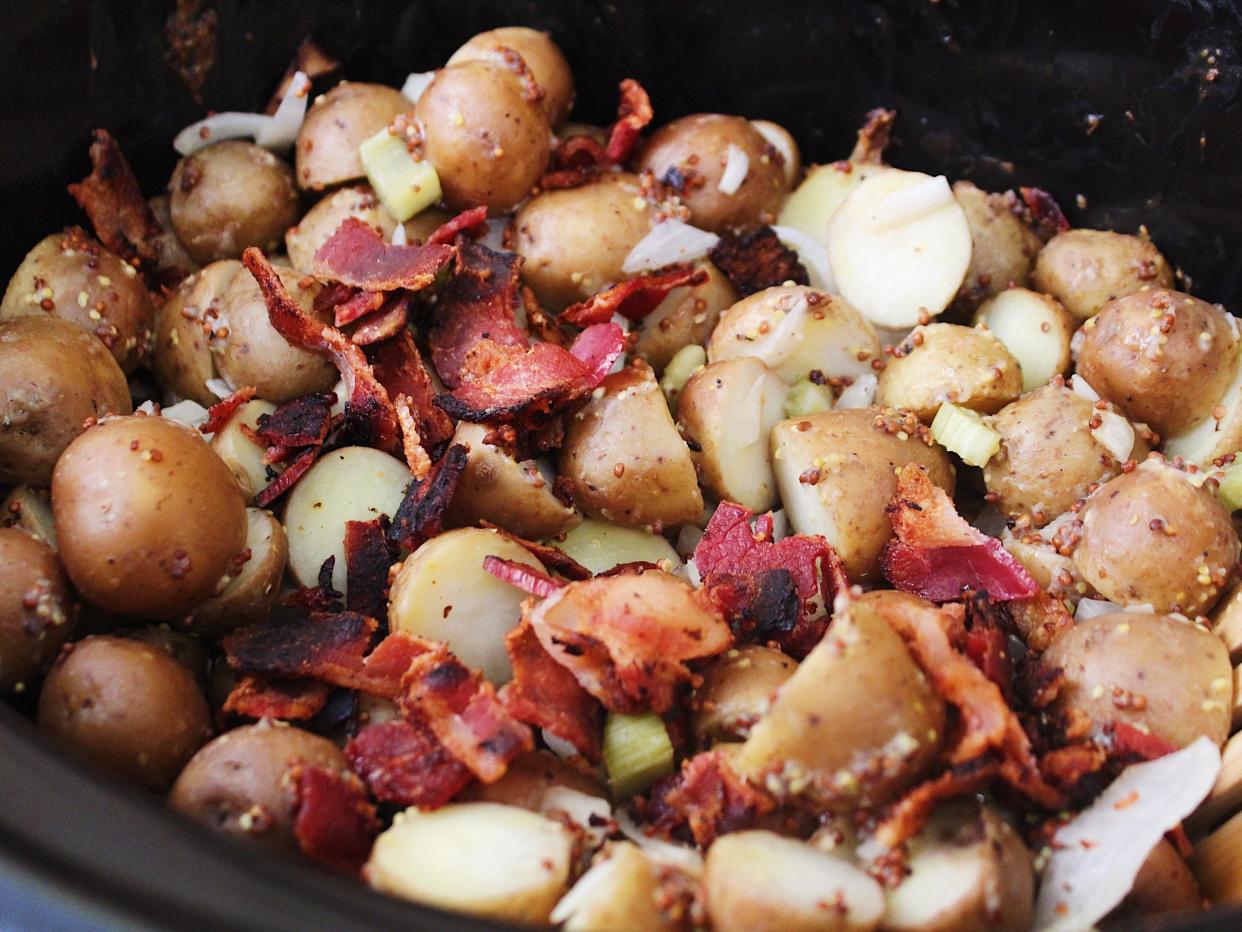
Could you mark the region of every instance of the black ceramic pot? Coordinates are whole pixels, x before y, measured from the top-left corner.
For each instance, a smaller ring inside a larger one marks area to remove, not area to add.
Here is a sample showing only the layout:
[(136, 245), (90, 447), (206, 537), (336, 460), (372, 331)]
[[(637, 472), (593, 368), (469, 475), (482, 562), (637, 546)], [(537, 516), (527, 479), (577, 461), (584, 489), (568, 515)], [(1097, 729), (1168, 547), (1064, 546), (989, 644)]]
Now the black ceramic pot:
[[(523, 23), (551, 30), (575, 68), (580, 119), (608, 122), (620, 78), (635, 76), (649, 89), (660, 121), (691, 112), (717, 110), (776, 120), (794, 132), (809, 162), (846, 155), (862, 114), (881, 104), (900, 111), (893, 163), (969, 179), (989, 189), (1034, 183), (1055, 193), (1076, 225), (1135, 230), (1141, 222), (1201, 296), (1242, 311), (1242, 112), (1237, 97), (1242, 75), (1242, 5), (1237, 2), (1128, 0), (839, 0), (648, 0), (560, 2), (553, 0), (205, 0), (219, 15), (218, 55), (203, 92), (209, 109), (261, 108), (301, 38), (308, 35), (345, 60), (347, 77), (399, 83), (408, 72), (432, 69), (473, 32), (497, 25)], [(0, 925), (7, 928), (350, 929), (481, 929), (493, 926), (383, 898), (305, 865), (214, 837), (47, 748), (21, 713), (0, 703)], [(7, 0), (0, 11), (0, 266), (6, 278), (37, 239), (79, 217), (64, 185), (86, 174), (88, 133), (96, 125), (112, 129), (152, 194), (172, 172), (172, 134), (203, 114), (165, 64), (163, 26), (174, 0)], [(1143, 928), (1222, 930), (1242, 929), (1242, 911), (1218, 911)]]

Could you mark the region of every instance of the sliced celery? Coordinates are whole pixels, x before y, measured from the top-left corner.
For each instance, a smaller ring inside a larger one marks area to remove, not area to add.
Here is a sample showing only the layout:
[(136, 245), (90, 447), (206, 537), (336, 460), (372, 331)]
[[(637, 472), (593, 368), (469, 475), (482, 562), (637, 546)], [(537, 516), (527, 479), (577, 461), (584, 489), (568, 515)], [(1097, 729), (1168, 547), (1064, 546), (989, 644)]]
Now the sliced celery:
[(830, 410), (833, 405), (833, 394), (829, 388), (804, 379), (794, 384), (787, 394), (784, 406), (786, 418), (795, 418)]
[(390, 133), (386, 127), (359, 145), (359, 154), (370, 183), (386, 209), (398, 222), (403, 222), (439, 200), (442, 192), (439, 179), (433, 166), (426, 160), (416, 161), (410, 153), (403, 138)]
[(930, 426), (933, 439), (946, 449), (957, 454), (965, 463), (982, 468), (1000, 448), (1000, 434), (984, 423), (980, 415), (972, 410), (950, 403), (943, 403)]
[(660, 386), (668, 402), (670, 408), (675, 414), (678, 395), (692, 375), (706, 364), (706, 352), (702, 346), (692, 343), (679, 350), (667, 364), (660, 380)]
[(1242, 509), (1242, 462), (1235, 462), (1226, 468), (1221, 476), (1218, 491), (1218, 498), (1227, 509), (1232, 512)]
[(633, 795), (647, 788), (656, 780), (672, 771), (674, 762), (674, 751), (662, 718), (655, 714), (627, 715), (610, 712), (605, 722), (603, 756), (613, 797), (619, 800)]

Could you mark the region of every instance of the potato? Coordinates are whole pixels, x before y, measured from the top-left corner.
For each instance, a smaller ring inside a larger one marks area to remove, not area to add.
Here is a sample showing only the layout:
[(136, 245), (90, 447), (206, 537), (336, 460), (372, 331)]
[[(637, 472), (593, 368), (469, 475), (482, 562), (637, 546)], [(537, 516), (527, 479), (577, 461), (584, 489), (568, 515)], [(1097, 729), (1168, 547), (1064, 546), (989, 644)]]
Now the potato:
[(581, 520), (581, 516), (557, 498), (552, 489), (552, 478), (545, 474), (535, 461), (528, 460), (520, 463), (502, 449), (484, 442), (490, 431), (486, 426), (463, 421), (457, 426), (452, 443), (465, 445), (469, 451), (465, 469), (445, 516), (445, 524), (450, 527), (473, 526), (483, 519), (527, 539), (550, 537), (565, 532)]
[(742, 831), (719, 837), (707, 852), (704, 876), (706, 907), (717, 932), (776, 930), (797, 930), (803, 932), (838, 930), (866, 930), (878, 928), (884, 913), (884, 893), (878, 882), (846, 860), (827, 854), (805, 843), (767, 831)]
[(705, 488), (719, 499), (735, 502), (754, 512), (768, 511), (778, 503), (776, 484), (772, 471), (769, 438), (772, 429), (782, 418), (788, 386), (757, 357), (745, 356), (715, 362), (692, 375), (678, 397), (678, 424), (682, 434), (691, 445), (692, 457)]
[(373, 448), (352, 446), (335, 450), (321, 457), (293, 488), (286, 501), (283, 522), (288, 541), (288, 568), (300, 586), (315, 586), (325, 560), (334, 559), (331, 575), (332, 587), (340, 593), (347, 593), (344, 541), (347, 521), (372, 521), (384, 514), (391, 518), (400, 506), (411, 477), (406, 465), (394, 457)]
[(72, 581), (84, 598), (109, 612), (155, 620), (176, 620), (218, 592), (222, 580), (245, 545), (246, 523), (244, 502), (233, 477), (196, 431), (166, 418), (136, 415), (109, 420), (79, 436), (66, 450), (56, 466), (52, 483), (53, 514), (62, 559)]
[(653, 372), (644, 362), (637, 361), (628, 368), (606, 377), (589, 402), (568, 420), (565, 441), (559, 455), (559, 472), (570, 484), (573, 501), (584, 513), (630, 527), (669, 527), (696, 519), (704, 507), (689, 449), (679, 435)]
[(313, 257), (320, 247), (329, 240), (343, 221), (348, 218), (358, 219), (377, 230), (387, 242), (392, 237), (397, 222), (383, 206), (370, 186), (365, 184), (338, 189), (322, 198), (285, 233), (284, 240), (290, 263), (301, 274), (310, 274), (313, 267)]
[(491, 784), (474, 783), (463, 790), (459, 801), (480, 801), (513, 806), (536, 812), (546, 812), (547, 802), (556, 802), (559, 791), (570, 791), (603, 800), (608, 798), (603, 786), (572, 765), (549, 751), (539, 750), (523, 754), (514, 759), (503, 777)]
[(1095, 315), (1109, 302), (1149, 286), (1155, 288), (1173, 286), (1173, 275), (1169, 264), (1152, 243), (1144, 237), (1087, 229), (1072, 229), (1055, 235), (1039, 253), (1032, 276), (1033, 288), (1054, 297), (1078, 320), (1085, 320)]
[(180, 398), (192, 400), (208, 408), (219, 399), (206, 383), (217, 377), (216, 360), (213, 345), (217, 328), (224, 326), (222, 300), (225, 291), (242, 268), (238, 260), (228, 259), (212, 263), (184, 280), (157, 313), (153, 340), (152, 369), (157, 382), (164, 391)]
[(1226, 510), (1209, 491), (1192, 485), (1183, 474), (1171, 467), (1144, 463), (1139, 469), (1110, 480), (1089, 498), (1081, 514), (1081, 538), (1073, 554), (1074, 563), (1084, 579), (1106, 599), (1121, 605), (1149, 604), (1157, 613), (1180, 612), (1191, 616), (1208, 613), (1225, 589), (1239, 556), (1239, 540)]
[(546, 32), (521, 26), (508, 26), (477, 33), (455, 51), (446, 63), (450, 66), (467, 61), (503, 61), (504, 50), (510, 50), (518, 54), (544, 93), (540, 102), (552, 127), (558, 127), (565, 121), (573, 104), (575, 94), (573, 77), (569, 65), (560, 49)]
[(192, 258), (178, 239), (173, 228), (171, 217), (170, 198), (167, 194), (160, 194), (148, 199), (148, 204), (160, 227), (160, 232), (155, 238), (153, 244), (158, 257), (158, 269), (162, 272), (176, 272), (188, 275), (200, 270), (201, 265)]
[(780, 162), (788, 188), (792, 189), (799, 180), (802, 173), (801, 155), (796, 141), (791, 133), (781, 125), (767, 120), (750, 120), (751, 126), (762, 135), (769, 145), (780, 157)]
[(1018, 398), (1022, 392), (1023, 376), (1019, 364), (1001, 341), (988, 331), (948, 323), (935, 323), (916, 328), (897, 349), (879, 376), (875, 402), (879, 405), (912, 410), (923, 422), (930, 423), (943, 403), (951, 402), (983, 414), (992, 414)]
[(91, 636), (77, 643), (54, 663), (39, 695), (38, 726), (51, 740), (111, 774), (153, 790), (165, 790), (209, 734), (209, 708), (191, 670), (159, 648), (123, 637)]
[(865, 178), (889, 169), (879, 164), (843, 161), (822, 165), (814, 165), (809, 168), (803, 181), (791, 194), (781, 209), (777, 225), (796, 229), (827, 245), (829, 221), (846, 199)]
[(52, 548), (23, 529), (16, 527), (2, 527), (0, 531), (0, 563), (6, 570), (0, 577), (0, 693), (22, 692), (31, 687), (70, 636), (73, 628), (75, 608), (69, 582)]
[(327, 739), (277, 721), (265, 719), (256, 724), (242, 726), (220, 735), (194, 755), (175, 782), (167, 799), (170, 808), (226, 836), (252, 841), (268, 849), (293, 853), (300, 850), (293, 833), (295, 795), (287, 774), (297, 765), (320, 767), (332, 771), (345, 772), (348, 768), (343, 752)]
[(873, 327), (844, 299), (804, 286), (776, 286), (744, 298), (723, 313), (708, 346), (708, 357), (711, 362), (742, 356), (757, 356), (790, 384), (805, 378), (816, 369), (826, 378), (853, 379), (873, 371), (872, 362), (881, 357), (881, 347)]
[(799, 798), (832, 812), (846, 812), (883, 804), (917, 779), (936, 756), (944, 734), (945, 706), (897, 634), (881, 616), (874, 602), (854, 602), (836, 616), (826, 635), (780, 688), (769, 710), (755, 723), (736, 762), (739, 772), (780, 799)]
[(391, 827), (377, 838), (363, 875), (374, 889), (429, 905), (504, 921), (531, 924), (544, 923), (567, 885), (572, 842), (566, 829), (557, 822), (516, 807), (487, 803), (455, 803), (426, 814), (410, 808), (396, 816)]
[(1231, 662), (1236, 664), (1242, 661), (1242, 582), (1239, 582), (1220, 600), (1212, 616), (1213, 631), (1221, 638), (1230, 652)]
[[(656, 179), (666, 180), (674, 170), (683, 180), (680, 190), (681, 202), (689, 209), (691, 224), (713, 232), (748, 232), (773, 221), (789, 188), (782, 159), (774, 154), (764, 136), (742, 117), (718, 114), (697, 114), (673, 120), (652, 134), (639, 152), (638, 163), (641, 170), (651, 171)], [(725, 170), (736, 172), (740, 159), (745, 161), (745, 171), (731, 192)]]
[(108, 414), (129, 414), (132, 409), (126, 377), (101, 342), (67, 321), (43, 315), (0, 321), (0, 484), (25, 482), (41, 486), (49, 485), (56, 460), (72, 440), (82, 432), (88, 419), (101, 418)]
[(529, 195), (546, 170), (550, 152), (551, 132), (547, 115), (537, 100), (532, 100), (519, 76), (505, 65), (490, 61), (472, 60), (453, 64), (437, 72), (434, 80), (415, 104), (414, 113), (423, 135), (423, 154), (436, 170), (447, 206), (452, 210), (462, 210), (485, 204), (493, 216), (503, 214)]
[(1046, 384), (1053, 376), (1065, 373), (1071, 364), (1071, 343), (1075, 328), (1074, 320), (1054, 298), (1021, 288), (1009, 288), (987, 300), (979, 307), (974, 319), (975, 325), (984, 327), (1000, 341), (1019, 364), (1022, 374), (1022, 391), (1028, 392)]
[(1242, 813), (1238, 813), (1231, 818), (1198, 844), (1190, 860), (1190, 864), (1206, 898), (1215, 903), (1242, 903)]
[(1165, 441), (1164, 452), (1167, 458), (1182, 457), (1185, 461), (1203, 466), (1224, 462), (1242, 449), (1242, 358), (1235, 365), (1232, 379), (1211, 411), (1203, 418)]
[(793, 659), (776, 649), (751, 643), (732, 650), (710, 662), (702, 671), (702, 682), (696, 689), (690, 705), (692, 730), (699, 745), (705, 747), (717, 741), (745, 740), (754, 725), (768, 709), (773, 694), (794, 672), (798, 665)]
[(954, 470), (944, 449), (930, 443), (930, 438), (911, 415), (873, 407), (865, 409), (837, 410), (779, 422), (772, 431), (773, 467), (785, 512), (795, 533), (824, 535), (841, 558), (851, 579), (861, 580), (878, 578), (881, 552), (893, 533), (885, 510), (896, 489), (895, 470), (912, 462), (928, 468), (934, 482), (952, 495), (954, 487)]
[(397, 90), (383, 85), (342, 81), (325, 94), (315, 99), (309, 108), (297, 138), (295, 167), (297, 183), (303, 189), (317, 190), (365, 177), (358, 149), (362, 142), (386, 127), (399, 115), (412, 109), (413, 104)]
[(659, 375), (681, 348), (693, 344), (705, 345), (716, 327), (722, 312), (737, 303), (739, 297), (733, 286), (712, 262), (704, 259), (693, 264), (708, 273), (707, 281), (695, 287), (685, 286), (673, 289), (657, 307), (641, 321), (633, 351), (648, 362)]
[(521, 270), (523, 282), (531, 287), (543, 307), (555, 311), (587, 298), (606, 285), (629, 277), (621, 271), (625, 258), (650, 230), (653, 209), (644, 197), (638, 176), (620, 172), (605, 174), (597, 180), (579, 187), (542, 192), (518, 209), (513, 222), (515, 237), (514, 249), (524, 260)]
[(957, 306), (970, 309), (1010, 288), (1027, 286), (1037, 256), (1043, 244), (1033, 230), (1021, 219), (1015, 208), (1017, 200), (1013, 192), (991, 193), (981, 190), (969, 181), (957, 181), (952, 186), (953, 196), (964, 211), (970, 231), (972, 246), (971, 259), (964, 280), (955, 300)]
[(673, 932), (684, 927), (678, 916), (661, 908), (664, 879), (670, 869), (669, 865), (658, 861), (631, 841), (608, 842), (600, 856), (557, 905), (550, 916), (552, 922), (562, 924), (566, 932), (598, 932), (602, 930), (641, 929), (645, 932)]
[(519, 622), (525, 592), (489, 574), (482, 566), (486, 557), (493, 556), (521, 563), (545, 573), (543, 565), (520, 545), (492, 530), (471, 527), (445, 532), (423, 544), (402, 563), (392, 583), (389, 608), (389, 629), (445, 642), (464, 663), (479, 670), (498, 687), (513, 676), (503, 637)]
[(1232, 679), (1227, 650), (1217, 637), (1193, 624), (1145, 612), (1125, 612), (1094, 617), (1062, 632), (1043, 655), (1043, 665), (1063, 669), (1065, 679), (1052, 708), (1057, 714), (1085, 714), (1098, 734), (1112, 721), (1121, 721), (1183, 748), (1202, 734), (1221, 745), (1229, 734)]
[(1186, 862), (1170, 842), (1162, 837), (1141, 867), (1131, 890), (1122, 902), (1110, 912), (1105, 922), (1109, 924), (1121, 920), (1185, 911), (1197, 911), (1203, 907), (1203, 898), (1197, 881)]
[(50, 501), (50, 490), (37, 490), (25, 484), (14, 488), (0, 505), (0, 527), (20, 527), (39, 540), (49, 545), (53, 551), (58, 550)]
[(207, 648), (198, 638), (182, 631), (174, 631), (166, 622), (137, 628), (125, 629), (116, 632), (116, 636), (131, 639), (162, 651), (190, 671), (201, 689), (206, 687), (208, 678), (209, 658)]
[(247, 508), (246, 549), (250, 551), (250, 559), (233, 571), (223, 592), (194, 609), (190, 622), (190, 629), (200, 635), (210, 637), (222, 636), (237, 628), (264, 620), (280, 593), (281, 581), (288, 561), (288, 545), (284, 529), (271, 513), (257, 508)]
[(909, 873), (896, 888), (888, 892), (884, 923), (885, 929), (913, 932), (1024, 932), (1031, 927), (1035, 880), (1032, 856), (1019, 835), (991, 807), (971, 801), (946, 804), (937, 810), (925, 828), (909, 843)]
[(1077, 371), (1097, 392), (1132, 419), (1145, 422), (1161, 434), (1172, 435), (1184, 431), (1211, 413), (1234, 377), (1238, 356), (1238, 337), (1227, 313), (1221, 308), (1185, 294), (1164, 290), (1142, 290), (1113, 301), (1083, 327), (1084, 338), (1078, 353)]
[(661, 563), (667, 560), (672, 570), (684, 565), (677, 552), (662, 535), (647, 530), (623, 527), (595, 518), (587, 518), (568, 532), (550, 542), (595, 574), (599, 574), (623, 564), (637, 562)]
[(169, 183), (171, 220), (178, 239), (195, 261), (204, 264), (227, 258), (239, 258), (246, 247), (256, 246), (267, 252), (273, 251), (283, 239), (286, 229), (297, 222), (299, 211), (298, 194), (292, 170), (285, 162), (266, 149), (253, 143), (239, 140), (227, 140), (204, 148), (182, 159), (175, 168)]
[(154, 319), (154, 308), (151, 297), (133, 267), (103, 247), (80, 228), (72, 227), (61, 233), (46, 237), (29, 252), (10, 280), (0, 306), (0, 321), (16, 317), (51, 315), (68, 321), (99, 338), (108, 349), (126, 374), (131, 373), (147, 351)]
[(247, 435), (243, 428), (256, 429), (258, 420), (262, 415), (274, 413), (277, 406), (267, 401), (254, 399), (239, 406), (223, 428), (212, 436), (211, 447), (224, 462), (236, 480), (247, 503), (251, 502), (256, 494), (268, 485), (272, 478), (283, 469), (283, 464), (268, 464), (264, 462), (265, 449)]

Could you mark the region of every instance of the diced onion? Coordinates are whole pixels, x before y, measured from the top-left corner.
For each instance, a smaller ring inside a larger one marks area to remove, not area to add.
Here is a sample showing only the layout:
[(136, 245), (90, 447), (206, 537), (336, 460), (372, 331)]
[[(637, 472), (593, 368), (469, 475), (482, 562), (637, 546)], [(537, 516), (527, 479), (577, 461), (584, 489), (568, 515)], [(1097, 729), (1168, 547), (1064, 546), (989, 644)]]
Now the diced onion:
[(296, 140), (305, 117), (311, 85), (310, 79), (302, 72), (296, 72), (276, 111), (256, 136), (254, 142), (263, 147), (275, 151), (284, 151), (292, 147)]
[(606, 837), (609, 824), (612, 820), (612, 809), (607, 800), (561, 785), (554, 785), (545, 791), (540, 807), (542, 814), (548, 815), (553, 811), (562, 812), (572, 820), (583, 832), (593, 848), (602, 844)]
[(941, 406), (932, 422), (931, 431), (933, 439), (946, 449), (958, 455), (964, 462), (977, 467), (983, 467), (1000, 448), (1000, 434), (983, 422), (979, 414), (969, 409), (950, 403), (946, 403)]
[(624, 260), (621, 270), (629, 276), (643, 271), (661, 268), (673, 263), (689, 262), (702, 257), (718, 242), (718, 236), (670, 217), (653, 226), (650, 232), (637, 243)]
[(1122, 606), (1106, 600), (1083, 597), (1079, 602), (1074, 617), (1078, 623), (1093, 618), (1124, 611)]
[(1100, 400), (1101, 395), (1080, 375), (1076, 373), (1070, 378), (1070, 386), (1074, 393), (1085, 399), (1093, 403)]
[(773, 542), (777, 542), (788, 536), (790, 528), (789, 520), (783, 508), (770, 512), (773, 526), (772, 535)]
[(719, 191), (730, 196), (735, 194), (745, 180), (749, 171), (750, 163), (749, 156), (737, 145), (730, 143), (726, 151), (726, 165), (717, 186)]
[(233, 393), (234, 389), (223, 378), (213, 378), (205, 381), (204, 385), (212, 394), (221, 399), (227, 398)]
[(795, 251), (808, 272), (811, 286), (821, 290), (835, 292), (836, 286), (828, 260), (826, 246), (820, 241), (796, 228), (785, 226), (775, 226), (771, 229), (783, 243)]
[(391, 245), (406, 245), (407, 241), (406, 231), (403, 223), (397, 223), (390, 238)]
[(893, 192), (886, 197), (874, 215), (874, 222), (877, 227), (895, 226), (907, 223), (953, 201), (952, 191), (945, 176), (941, 175), (929, 179), (906, 189)]
[(693, 559), (688, 559), (684, 565), (685, 578), (696, 588), (701, 585), (701, 576)]
[(1093, 436), (1099, 444), (1105, 448), (1113, 458), (1119, 462), (1124, 462), (1129, 459), (1134, 446), (1135, 432), (1129, 421), (1117, 413), (1110, 411), (1103, 411), (1098, 413), (1101, 419), (1100, 426), (1091, 430)]
[(685, 869), (697, 874), (703, 866), (702, 856), (696, 849), (672, 843), (644, 833), (641, 828), (624, 809), (618, 809), (614, 817), (620, 831), (651, 857), (658, 861)]
[(571, 760), (581, 755), (573, 744), (558, 737), (545, 729), (541, 732), (541, 737), (549, 749), (558, 757), (564, 760)]
[(757, 120), (751, 121), (751, 125), (781, 156), (788, 171), (797, 161), (797, 154), (794, 149), (792, 138), (787, 134), (783, 132), (775, 125), (767, 121)]
[(208, 410), (198, 403), (187, 398), (173, 405), (164, 407), (161, 412), (164, 417), (178, 421), (196, 429), (208, 419)]
[(432, 71), (411, 73), (406, 79), (401, 89), (401, 93), (413, 103), (417, 102), (427, 88), (434, 80), (436, 72)]
[(858, 377), (849, 385), (845, 387), (837, 400), (836, 409), (846, 410), (865, 408), (872, 406), (877, 390), (878, 377), (870, 372)]
[(274, 151), (286, 151), (295, 141), (305, 116), (311, 80), (300, 70), (294, 76), (275, 114), (250, 113), (229, 111), (215, 114), (190, 125), (177, 134), (173, 142), (175, 150), (182, 156), (187, 156), (207, 146), (224, 140), (238, 138), (253, 138), (257, 144)]

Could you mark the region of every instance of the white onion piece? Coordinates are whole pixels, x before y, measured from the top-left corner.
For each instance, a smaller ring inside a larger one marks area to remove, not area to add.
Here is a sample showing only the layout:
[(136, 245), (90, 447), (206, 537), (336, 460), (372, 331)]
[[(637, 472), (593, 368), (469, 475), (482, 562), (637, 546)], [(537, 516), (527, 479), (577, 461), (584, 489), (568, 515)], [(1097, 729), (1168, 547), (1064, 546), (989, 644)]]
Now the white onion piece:
[[(791, 137), (787, 134), (782, 132), (779, 127), (769, 122), (761, 120), (751, 121), (751, 125), (781, 156), (788, 171), (795, 163), (797, 154), (794, 150), (794, 145)], [(797, 177), (792, 177), (790, 182), (795, 181)]]
[(657, 861), (679, 867), (697, 875), (701, 871), (703, 863), (702, 856), (697, 850), (665, 841), (645, 834), (624, 809), (618, 809), (614, 816), (618, 828), (624, 835), (636, 844), (648, 855)]
[(558, 757), (564, 760), (572, 760), (580, 755), (575, 746), (569, 742), (558, 737), (545, 729), (541, 729), (540, 735), (547, 747)]
[(547, 815), (555, 811), (562, 812), (582, 830), (591, 848), (602, 845), (607, 836), (612, 820), (612, 808), (607, 800), (561, 785), (554, 785), (545, 791), (540, 806), (541, 814)]
[(155, 416), (159, 414), (155, 401), (148, 399), (134, 409), (134, 415), (140, 415)]
[(828, 262), (826, 245), (796, 228), (785, 226), (773, 226), (772, 230), (783, 243), (797, 253), (799, 259), (808, 270), (811, 286), (820, 290), (832, 292), (836, 292), (836, 285)]
[(619, 862), (614, 858), (604, 858), (591, 866), (562, 898), (553, 909), (549, 918), (551, 923), (557, 926), (567, 923), (584, 908), (596, 900), (597, 896), (610, 885)]
[(498, 252), (510, 252), (504, 244), (504, 236), (509, 220), (492, 218), (487, 220), (488, 231), (479, 239), (481, 245)]
[(849, 385), (844, 388), (838, 399), (835, 407), (840, 410), (860, 409), (870, 407), (874, 400), (878, 384), (878, 377), (870, 372), (858, 377)]
[(417, 102), (425, 90), (433, 82), (436, 73), (435, 70), (426, 72), (417, 72), (409, 74), (402, 86), (401, 93), (413, 103)]
[[(614, 312), (610, 322), (617, 326), (622, 330), (623, 334), (628, 334), (632, 325), (628, 318)], [(622, 352), (618, 357), (610, 369), (608, 374), (614, 374), (623, 371), (628, 364), (628, 353)]]
[(788, 518), (783, 508), (770, 512), (773, 524), (772, 535), (773, 542), (777, 542), (788, 536), (790, 530), (790, 526)]
[(163, 407), (161, 412), (163, 416), (183, 423), (190, 427), (197, 428), (208, 420), (208, 410), (198, 403), (189, 399), (178, 401), (175, 405)]
[(874, 227), (881, 228), (902, 225), (918, 219), (924, 215), (953, 201), (952, 191), (945, 176), (939, 175), (928, 179), (908, 188), (891, 193), (883, 201), (873, 217)]
[(390, 239), (390, 245), (405, 245), (407, 241), (406, 231), (403, 223), (396, 223)]
[(1070, 378), (1070, 386), (1073, 392), (1086, 400), (1093, 402), (1099, 401), (1101, 396), (1083, 377), (1076, 373)]
[(274, 151), (283, 151), (293, 147), (305, 117), (311, 85), (311, 81), (305, 73), (299, 71), (295, 73), (285, 94), (276, 111), (255, 137), (255, 144)]
[(1105, 448), (1113, 458), (1119, 462), (1127, 462), (1134, 447), (1135, 435), (1133, 427), (1127, 419), (1112, 411), (1103, 411), (1098, 413), (1101, 419), (1100, 426), (1091, 430), (1093, 436), (1099, 444)]
[(1164, 834), (1190, 815), (1209, 793), (1220, 769), (1220, 755), (1215, 743), (1203, 735), (1185, 748), (1156, 760), (1129, 766), (1089, 807), (1055, 833), (1053, 851), (1046, 867), (1035, 907), (1034, 929), (1064, 932), (1091, 928), (1123, 899), (1130, 890), (1143, 863)]
[(227, 381), (221, 378), (213, 378), (205, 381), (204, 384), (207, 389), (218, 398), (223, 399), (228, 397), (232, 394), (234, 390)]
[(718, 236), (675, 219), (669, 218), (653, 226), (650, 232), (639, 241), (623, 261), (622, 270), (627, 276), (648, 270), (661, 268), (673, 263), (689, 262), (702, 257), (718, 242)]
[(1106, 615), (1126, 611), (1122, 605), (1105, 600), (1084, 597), (1079, 602), (1075, 612), (1074, 618), (1076, 622), (1080, 622)]
[(719, 191), (730, 196), (736, 193), (744, 181), (749, 171), (750, 157), (739, 147), (730, 142), (726, 151), (726, 165), (717, 186)]
[(692, 558), (687, 560), (684, 566), (684, 573), (685, 577), (690, 584), (696, 588), (701, 585), (701, 577), (695, 562)]
[(173, 142), (175, 150), (182, 156), (187, 156), (207, 146), (223, 140), (250, 137), (259, 145), (275, 151), (287, 150), (295, 141), (305, 115), (311, 80), (300, 70), (294, 76), (275, 114), (249, 113), (229, 111), (215, 114), (190, 125), (177, 134)]

